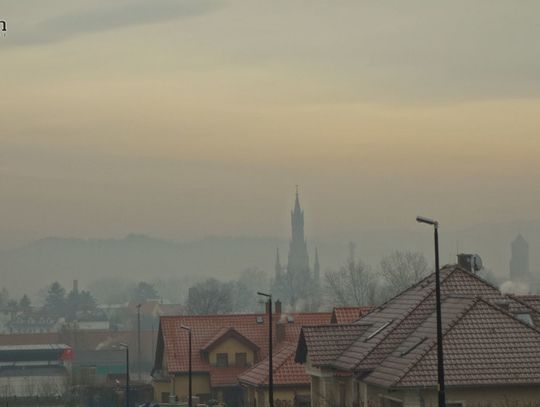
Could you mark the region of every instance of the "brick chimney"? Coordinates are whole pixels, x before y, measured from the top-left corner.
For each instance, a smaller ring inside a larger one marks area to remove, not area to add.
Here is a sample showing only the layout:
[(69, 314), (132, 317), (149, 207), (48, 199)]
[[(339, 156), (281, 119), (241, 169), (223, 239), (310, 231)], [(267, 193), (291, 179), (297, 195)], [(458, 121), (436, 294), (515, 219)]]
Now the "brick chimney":
[(285, 340), (286, 330), (287, 323), (288, 323), (286, 318), (282, 318), (278, 320), (277, 321), (275, 326), (276, 336), (276, 341), (278, 344), (284, 341)]
[(277, 300), (275, 303), (275, 309), (274, 311), (276, 315), (280, 315), (282, 311), (282, 304), (280, 300)]

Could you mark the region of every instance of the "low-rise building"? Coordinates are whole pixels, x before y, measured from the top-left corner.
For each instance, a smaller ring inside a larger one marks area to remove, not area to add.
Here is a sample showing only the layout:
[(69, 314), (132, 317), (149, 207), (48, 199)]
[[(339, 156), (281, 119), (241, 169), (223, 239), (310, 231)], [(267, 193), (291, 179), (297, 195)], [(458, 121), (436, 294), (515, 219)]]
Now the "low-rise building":
[[(268, 357), (268, 334), (269, 330), (267, 314), (243, 314), (241, 315), (212, 315), (161, 317), (153, 373), (154, 396), (158, 401), (166, 402), (173, 398), (186, 399), (188, 390), (188, 332), (180, 326), (190, 327), (192, 333), (193, 381), (193, 394), (199, 396), (201, 401), (215, 399), (231, 405), (241, 405), (245, 399), (245, 392), (239, 380), (240, 376), (254, 366), (264, 370), (259, 363)], [(301, 326), (326, 323), (330, 320), (331, 313), (297, 313), (285, 314), (281, 312), (281, 304), (277, 301), (274, 319), (274, 355), (291, 355), (291, 344), (296, 342)], [(304, 373), (305, 381), (301, 384), (304, 394), (310, 395), (306, 387), (308, 377)], [(249, 385), (249, 381), (244, 381), (242, 385)], [(290, 400), (289, 393), (285, 396)]]
[[(297, 347), (296, 361), (305, 364), (306, 371), (311, 377), (312, 406), (338, 406), (409, 407), (437, 405), (437, 361), (434, 275), (430, 275), (351, 324), (303, 327)], [(531, 305), (536, 298), (503, 295), (496, 287), (458, 266), (446, 266), (441, 271), (443, 340), (447, 405), (455, 407), (493, 405), (505, 401), (505, 405), (520, 406), (540, 399), (540, 315)]]
[(42, 399), (59, 399), (67, 392), (71, 371), (71, 362), (73, 358), (72, 348), (64, 344), (52, 344), (50, 345), (32, 345), (0, 346), (0, 389), (2, 389), (2, 396), (8, 401), (12, 399), (30, 399), (38, 397)]

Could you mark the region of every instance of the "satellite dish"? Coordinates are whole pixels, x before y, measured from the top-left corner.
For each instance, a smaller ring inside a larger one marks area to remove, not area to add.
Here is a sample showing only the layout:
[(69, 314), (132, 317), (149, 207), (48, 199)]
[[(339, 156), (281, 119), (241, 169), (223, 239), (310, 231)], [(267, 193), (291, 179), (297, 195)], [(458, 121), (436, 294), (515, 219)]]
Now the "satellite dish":
[(481, 258), (478, 254), (474, 254), (472, 257), (472, 267), (474, 271), (479, 271), (483, 269), (483, 263)]

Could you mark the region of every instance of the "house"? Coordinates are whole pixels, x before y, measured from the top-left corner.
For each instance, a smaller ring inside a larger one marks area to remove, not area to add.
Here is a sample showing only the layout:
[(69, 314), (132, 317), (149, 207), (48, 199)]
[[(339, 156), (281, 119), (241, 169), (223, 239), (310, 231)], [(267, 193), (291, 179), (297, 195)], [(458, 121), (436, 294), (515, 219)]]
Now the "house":
[[(311, 377), (311, 394), (313, 405), (404, 407), (437, 406), (437, 362), (434, 278), (432, 274), (353, 323), (340, 325), (322, 325), (302, 328), (297, 348), (295, 360), (304, 364), (306, 371)], [(540, 315), (530, 304), (537, 299), (504, 295), (494, 286), (459, 266), (445, 266), (441, 271), (443, 343), (445, 358), (446, 398), (449, 406), (455, 407), (493, 405), (505, 401), (509, 405), (525, 405), (540, 398)]]
[[(188, 331), (181, 329), (182, 325), (191, 328), (192, 336), (192, 362), (193, 394), (200, 397), (202, 402), (214, 399), (225, 402), (229, 405), (241, 405), (246, 397), (238, 377), (255, 365), (262, 369), (259, 363), (268, 356), (268, 334), (269, 330), (267, 314), (243, 314), (238, 315), (166, 316), (160, 318), (155, 361), (152, 375), (155, 399), (166, 402), (173, 398), (186, 399), (188, 389)], [(281, 312), (281, 303), (277, 300), (273, 321), (275, 334), (273, 340), (274, 351), (276, 356), (282, 351), (291, 356), (302, 325), (324, 323), (330, 321), (330, 313), (296, 313), (286, 314)], [(255, 381), (251, 383), (247, 379), (242, 385), (263, 385), (256, 390), (264, 393), (264, 383)], [(307, 376), (302, 384), (305, 394), (309, 395), (309, 380)]]
[[(281, 314), (275, 328), (277, 347), (273, 352), (272, 364), (273, 376), (274, 400), (282, 405), (310, 405), (310, 379), (302, 367), (294, 361), (296, 350), (296, 346), (302, 325), (325, 324), (330, 321), (331, 313), (307, 313)], [(265, 358), (239, 375), (238, 380), (244, 389), (244, 405), (264, 407), (268, 405), (269, 369), (269, 359), (267, 354)]]

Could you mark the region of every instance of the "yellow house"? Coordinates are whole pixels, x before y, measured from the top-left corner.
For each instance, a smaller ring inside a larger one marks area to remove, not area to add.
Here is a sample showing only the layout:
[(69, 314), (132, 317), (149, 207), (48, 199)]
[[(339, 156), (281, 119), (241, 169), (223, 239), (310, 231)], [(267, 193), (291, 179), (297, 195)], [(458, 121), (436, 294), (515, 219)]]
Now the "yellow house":
[[(240, 406), (246, 403), (246, 388), (240, 384), (239, 377), (266, 358), (268, 354), (268, 319), (266, 314), (167, 316), (160, 318), (156, 352), (153, 371), (154, 400), (166, 403), (171, 400), (186, 400), (188, 396), (188, 378), (189, 374), (188, 361), (188, 332), (180, 326), (191, 327), (192, 337), (192, 363), (193, 395), (198, 397), (202, 403), (212, 399), (224, 402), (231, 406)], [(326, 323), (330, 320), (331, 313), (301, 313), (281, 314), (281, 304), (277, 300), (274, 316), (274, 347), (277, 351), (287, 344), (291, 362), (296, 348), (290, 344), (296, 342), (302, 325)], [(297, 395), (309, 395), (309, 378), (299, 364), (304, 380), (300, 389), (290, 386), (281, 393), (277, 391), (275, 395), (291, 401)]]
[[(437, 407), (437, 369), (436, 322), (434, 296), (434, 276), (430, 275), (352, 324), (304, 327), (300, 335), (295, 360), (303, 364), (311, 379), (312, 406), (420, 407)], [(514, 406), (540, 406), (540, 315), (528, 302), (538, 298), (509, 296), (501, 294), (497, 288), (458, 266), (446, 266), (441, 271), (443, 342), (447, 407)]]

